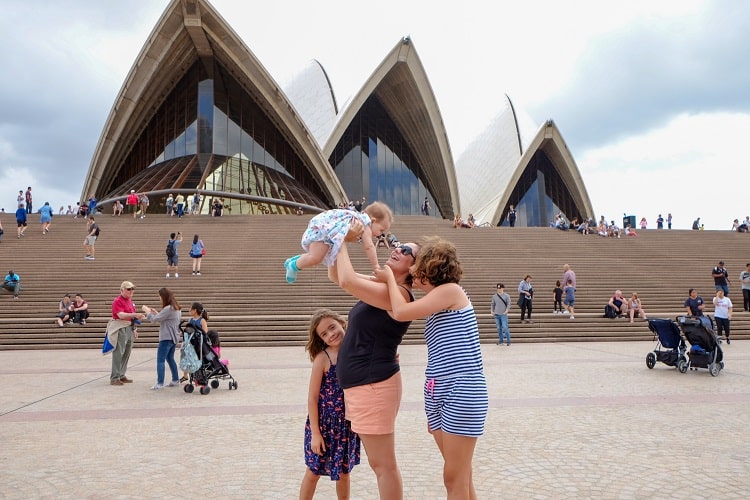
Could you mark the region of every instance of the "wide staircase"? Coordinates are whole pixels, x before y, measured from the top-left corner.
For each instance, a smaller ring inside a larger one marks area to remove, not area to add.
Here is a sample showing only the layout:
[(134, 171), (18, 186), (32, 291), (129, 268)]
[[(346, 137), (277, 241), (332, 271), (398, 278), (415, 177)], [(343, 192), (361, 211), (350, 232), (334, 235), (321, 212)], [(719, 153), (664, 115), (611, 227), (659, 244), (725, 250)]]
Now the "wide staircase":
[[(325, 266), (302, 271), (295, 285), (284, 282), (283, 260), (300, 252), (299, 240), (310, 216), (187, 216), (182, 219), (154, 213), (143, 219), (99, 215), (101, 235), (96, 245), (96, 261), (85, 260), (82, 245), (86, 231), (85, 221), (68, 216), (55, 216), (50, 233), (43, 236), (35, 214), (24, 237), (16, 239), (13, 215), (0, 214), (6, 232), (0, 244), (0, 273), (12, 268), (23, 279), (20, 299), (15, 301), (7, 290), (0, 293), (0, 349), (100, 348), (113, 301), (123, 280), (131, 281), (137, 285), (134, 302), (159, 308), (158, 288), (167, 286), (174, 290), (186, 316), (191, 302), (200, 301), (209, 312), (209, 326), (219, 330), (224, 346), (252, 346), (305, 345), (309, 315), (318, 307), (327, 307), (345, 314), (356, 300), (329, 282)], [(747, 250), (750, 236), (731, 232), (658, 230), (639, 231), (640, 237), (615, 239), (544, 228), (490, 228), (454, 229), (451, 223), (433, 218), (402, 216), (395, 221), (392, 230), (402, 241), (418, 240), (421, 236), (440, 235), (456, 243), (464, 270), (462, 283), (474, 302), (482, 343), (496, 343), (496, 328), (489, 304), (497, 282), (504, 282), (514, 304), (509, 320), (513, 342), (602, 341), (650, 340), (654, 337), (643, 320), (603, 319), (603, 307), (615, 289), (621, 289), (627, 297), (637, 290), (649, 317), (673, 318), (683, 313), (688, 288), (696, 287), (708, 304), (706, 310), (712, 315), (713, 282), (710, 273), (719, 260), (724, 260), (731, 273), (731, 297), (734, 303), (732, 338), (748, 338), (750, 313), (744, 313), (738, 276), (750, 259)], [(552, 314), (554, 281), (561, 279), (565, 262), (576, 271), (578, 284), (575, 318)], [(92, 312), (87, 324), (58, 327), (54, 319), (60, 299), (66, 293), (82, 293)], [(526, 274), (532, 274), (535, 292), (533, 323), (519, 323), (516, 287)], [(166, 278), (166, 245), (169, 233), (180, 231), (186, 236), (180, 248), (180, 279)], [(195, 233), (207, 244), (201, 276), (192, 276), (189, 243)], [(153, 348), (158, 340), (158, 326), (144, 322), (136, 346)], [(356, 246), (349, 252), (358, 271), (370, 272), (364, 252)], [(424, 321), (414, 321), (404, 343), (421, 343)], [(378, 248), (382, 259), (390, 250)]]

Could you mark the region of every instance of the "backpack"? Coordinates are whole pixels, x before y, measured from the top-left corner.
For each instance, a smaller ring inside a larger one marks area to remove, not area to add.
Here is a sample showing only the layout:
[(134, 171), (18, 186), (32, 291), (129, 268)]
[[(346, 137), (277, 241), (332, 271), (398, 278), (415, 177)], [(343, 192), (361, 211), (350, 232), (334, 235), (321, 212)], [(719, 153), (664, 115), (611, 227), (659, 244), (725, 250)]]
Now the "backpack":
[(606, 318), (613, 319), (617, 317), (617, 314), (615, 308), (608, 304), (604, 306), (604, 317)]
[(170, 240), (167, 245), (166, 250), (166, 256), (169, 257), (173, 257), (175, 254), (175, 250), (174, 246), (175, 240)]
[(98, 226), (97, 227), (94, 235), (98, 238), (100, 234), (100, 230)]

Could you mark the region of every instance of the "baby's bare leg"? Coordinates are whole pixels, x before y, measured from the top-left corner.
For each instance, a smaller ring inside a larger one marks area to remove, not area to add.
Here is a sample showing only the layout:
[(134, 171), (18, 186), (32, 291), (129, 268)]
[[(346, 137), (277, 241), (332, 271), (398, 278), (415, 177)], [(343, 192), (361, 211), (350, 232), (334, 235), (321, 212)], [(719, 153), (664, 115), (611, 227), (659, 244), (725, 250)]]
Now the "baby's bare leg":
[(307, 268), (321, 263), (330, 248), (325, 242), (315, 242), (310, 243), (308, 252), (301, 255), (296, 262), (297, 269), (301, 269)]

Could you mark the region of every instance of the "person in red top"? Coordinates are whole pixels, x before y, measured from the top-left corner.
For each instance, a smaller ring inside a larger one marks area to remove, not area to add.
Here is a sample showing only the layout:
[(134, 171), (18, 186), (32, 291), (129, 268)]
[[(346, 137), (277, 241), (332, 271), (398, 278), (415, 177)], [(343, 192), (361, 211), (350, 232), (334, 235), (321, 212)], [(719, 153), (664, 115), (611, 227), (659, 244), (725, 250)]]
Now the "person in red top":
[(135, 190), (131, 190), (129, 194), (126, 199), (126, 204), (129, 208), (132, 214), (133, 214), (133, 218), (136, 218), (136, 214), (138, 210), (139, 202), (139, 198)]
[(138, 313), (132, 300), (135, 288), (133, 282), (125, 281), (121, 284), (120, 291), (120, 295), (113, 300), (112, 307), (112, 319), (122, 321), (124, 325), (118, 331), (117, 341), (112, 354), (112, 366), (110, 380), (110, 384), (120, 386), (126, 383), (132, 383), (132, 379), (126, 377), (127, 366), (132, 349), (134, 340), (138, 336), (135, 327), (146, 316), (142, 313)]

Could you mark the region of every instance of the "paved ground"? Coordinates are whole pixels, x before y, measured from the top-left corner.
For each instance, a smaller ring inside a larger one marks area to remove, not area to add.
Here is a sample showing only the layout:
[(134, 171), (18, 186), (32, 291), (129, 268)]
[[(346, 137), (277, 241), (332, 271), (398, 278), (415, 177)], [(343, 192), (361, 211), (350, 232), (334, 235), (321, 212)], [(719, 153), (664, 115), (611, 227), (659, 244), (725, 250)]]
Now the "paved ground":
[[(302, 348), (236, 348), (225, 350), (240, 389), (230, 392), (225, 385), (207, 395), (187, 394), (180, 388), (149, 391), (155, 379), (155, 349), (134, 349), (129, 374), (136, 382), (115, 388), (108, 385), (109, 359), (89, 350), (0, 352), (0, 424), (3, 430), (0, 440), (0, 498), (133, 498), (137, 497), (295, 499), (303, 472), (302, 443), (309, 365)], [(750, 342), (736, 341), (725, 349), (726, 369), (715, 379), (705, 370), (683, 374), (662, 364), (649, 371), (643, 359), (654, 346), (650, 342), (600, 343), (519, 344), (511, 347), (483, 346), (491, 407), (485, 436), (480, 439), (474, 461), (476, 486), (480, 498), (747, 498), (750, 493)], [(444, 499), (439, 453), (425, 429), (421, 398), (422, 373), (426, 354), (424, 346), (403, 346), (401, 352), (405, 391), (397, 426), (397, 448), (407, 499)], [(353, 473), (352, 499), (377, 499), (374, 475), (364, 461)], [(322, 478), (316, 498), (335, 498), (333, 483)]]

